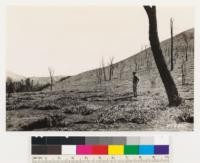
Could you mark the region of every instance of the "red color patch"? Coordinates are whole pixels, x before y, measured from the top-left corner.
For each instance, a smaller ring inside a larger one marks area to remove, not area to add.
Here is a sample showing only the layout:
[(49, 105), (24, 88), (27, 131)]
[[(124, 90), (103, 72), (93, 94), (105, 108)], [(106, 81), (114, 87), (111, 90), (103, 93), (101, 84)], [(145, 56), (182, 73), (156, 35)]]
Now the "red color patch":
[(92, 148), (92, 154), (93, 154), (96, 155), (94, 154), (99, 155), (108, 155), (108, 146), (106, 145), (93, 145)]

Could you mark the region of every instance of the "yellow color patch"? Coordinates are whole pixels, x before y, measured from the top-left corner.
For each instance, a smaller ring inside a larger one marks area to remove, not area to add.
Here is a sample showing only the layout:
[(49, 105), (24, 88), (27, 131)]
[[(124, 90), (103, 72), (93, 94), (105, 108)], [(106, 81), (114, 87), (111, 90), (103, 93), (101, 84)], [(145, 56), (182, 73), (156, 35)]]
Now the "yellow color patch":
[(124, 153), (124, 145), (109, 145), (108, 148), (108, 154), (111, 155), (123, 155)]

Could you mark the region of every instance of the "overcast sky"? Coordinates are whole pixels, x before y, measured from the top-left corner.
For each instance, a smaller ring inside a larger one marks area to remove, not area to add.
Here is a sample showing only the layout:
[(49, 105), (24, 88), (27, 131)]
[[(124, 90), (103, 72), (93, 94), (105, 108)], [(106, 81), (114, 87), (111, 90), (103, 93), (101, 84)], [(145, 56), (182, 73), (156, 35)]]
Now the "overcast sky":
[[(115, 61), (119, 61), (128, 57), (140, 51), (142, 46), (149, 44), (148, 35), (148, 21), (147, 16), (143, 7), (102, 7), (104, 6), (98, 7), (92, 6), (88, 7), (84, 6), (65, 7), (53, 6), (9, 6), (7, 12), (7, 70), (11, 71), (20, 75), (29, 76), (48, 76), (48, 67), (52, 67), (55, 71), (55, 75), (74, 75), (98, 67), (102, 56), (106, 62), (109, 58), (114, 55)], [(193, 8), (189, 7), (161, 7), (157, 9), (159, 34), (160, 40), (163, 40), (170, 37), (169, 21), (172, 16), (174, 20), (174, 30), (175, 34), (194, 27), (194, 15)]]

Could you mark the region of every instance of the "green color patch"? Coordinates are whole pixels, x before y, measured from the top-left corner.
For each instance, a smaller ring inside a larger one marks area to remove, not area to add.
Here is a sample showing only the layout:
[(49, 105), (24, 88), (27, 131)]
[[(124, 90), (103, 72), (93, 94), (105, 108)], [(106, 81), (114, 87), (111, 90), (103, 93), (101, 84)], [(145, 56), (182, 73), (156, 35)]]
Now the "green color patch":
[(139, 153), (139, 146), (137, 145), (125, 145), (124, 148), (124, 154), (127, 155), (138, 155)]

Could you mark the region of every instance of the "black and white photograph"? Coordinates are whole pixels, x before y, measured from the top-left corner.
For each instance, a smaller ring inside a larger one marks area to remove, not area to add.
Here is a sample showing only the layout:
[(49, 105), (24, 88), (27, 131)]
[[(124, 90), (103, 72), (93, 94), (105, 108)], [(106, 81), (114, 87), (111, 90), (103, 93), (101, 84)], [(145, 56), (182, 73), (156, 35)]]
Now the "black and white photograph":
[(8, 5), (6, 13), (6, 131), (13, 131), (193, 131), (194, 115), (194, 20), (194, 8), (189, 6), (93, 6), (89, 6), (29, 5)]

